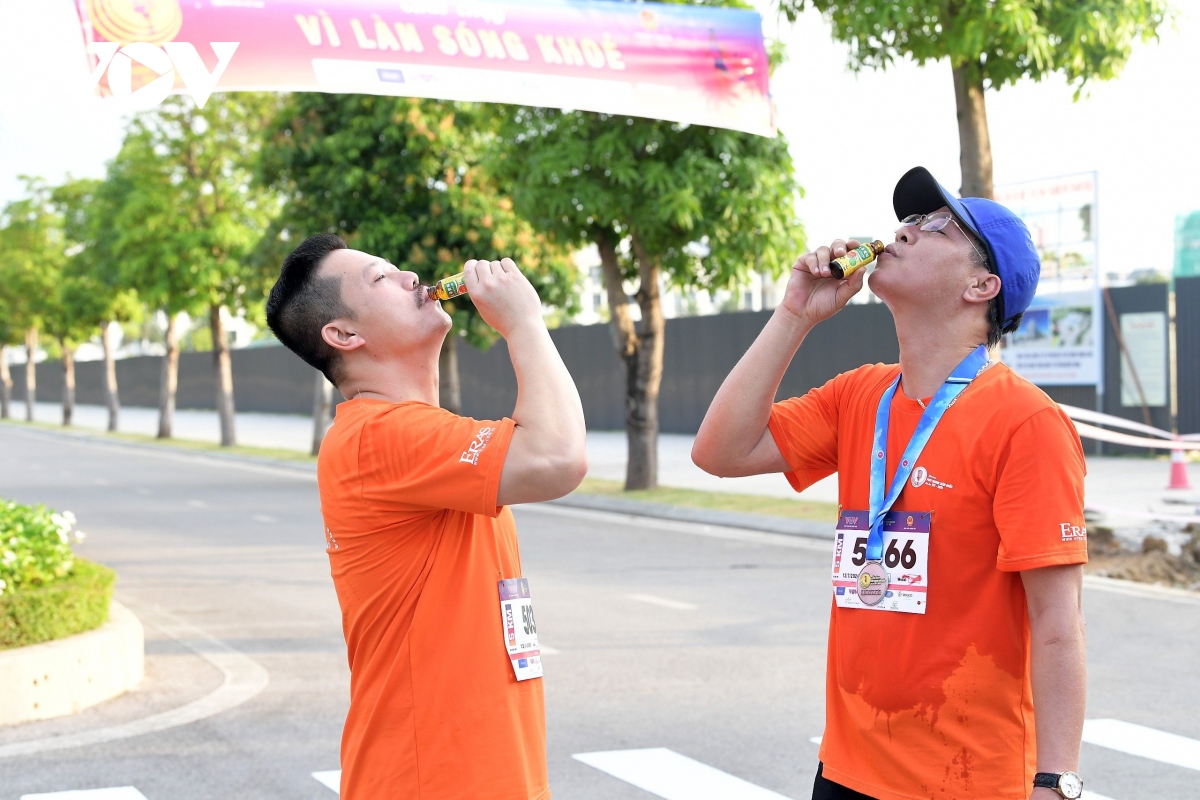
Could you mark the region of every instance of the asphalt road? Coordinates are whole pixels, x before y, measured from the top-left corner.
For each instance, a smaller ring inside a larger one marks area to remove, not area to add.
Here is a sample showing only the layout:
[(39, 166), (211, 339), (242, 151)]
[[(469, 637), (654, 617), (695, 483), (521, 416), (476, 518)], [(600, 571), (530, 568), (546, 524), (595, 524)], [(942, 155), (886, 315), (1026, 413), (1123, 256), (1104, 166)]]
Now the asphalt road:
[[(0, 800), (31, 793), (133, 786), (151, 800), (335, 797), (311, 773), (336, 769), (349, 680), (336, 600), (329, 577), (314, 477), (308, 472), (139, 447), (92, 442), (0, 425), (0, 497), (72, 510), (89, 536), (79, 552), (118, 570), (118, 598), (141, 616), (147, 628), (147, 678), (137, 691), (73, 717), (0, 730)], [(550, 775), (557, 800), (646, 800), (653, 795), (571, 758), (575, 753), (665, 747), (794, 800), (809, 797), (823, 717), (824, 652), (828, 610), (827, 545), (818, 541), (544, 507), (517, 509), (525, 571), (531, 582), (545, 658)], [(1090, 589), (1085, 592), (1089, 629), (1089, 718), (1111, 718), (1200, 741), (1200, 603)], [(263, 691), (235, 708), (186, 725), (105, 743), (4, 758), (4, 748), (68, 733), (103, 729), (196, 701), (220, 687), (223, 673), (193, 650), (204, 634), (219, 640), (265, 668), (270, 680)], [(1200, 796), (1200, 766), (1190, 768), (1087, 744), (1081, 769), (1090, 790), (1115, 800)]]

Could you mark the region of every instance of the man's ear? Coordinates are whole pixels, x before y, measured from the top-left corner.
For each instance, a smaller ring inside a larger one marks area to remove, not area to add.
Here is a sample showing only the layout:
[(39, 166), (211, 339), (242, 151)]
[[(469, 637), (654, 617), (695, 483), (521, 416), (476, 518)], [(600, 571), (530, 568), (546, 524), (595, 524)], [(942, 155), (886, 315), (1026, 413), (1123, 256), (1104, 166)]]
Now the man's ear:
[(349, 321), (342, 319), (335, 319), (324, 326), (321, 331), (322, 338), (329, 346), (341, 352), (348, 352), (357, 349), (365, 344), (365, 340), (358, 334), (353, 325)]
[(963, 298), (966, 302), (974, 304), (987, 303), (1000, 294), (1001, 286), (1001, 278), (989, 272), (974, 276), (964, 292)]

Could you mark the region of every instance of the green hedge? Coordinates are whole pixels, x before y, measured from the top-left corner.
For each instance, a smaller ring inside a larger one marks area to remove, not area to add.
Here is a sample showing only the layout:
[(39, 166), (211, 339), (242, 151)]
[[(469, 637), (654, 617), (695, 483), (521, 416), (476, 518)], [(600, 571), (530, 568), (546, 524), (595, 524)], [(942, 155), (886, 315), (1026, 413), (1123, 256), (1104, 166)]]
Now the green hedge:
[(104, 566), (76, 557), (68, 574), (46, 585), (25, 587), (0, 596), (0, 650), (30, 645), (62, 638), (97, 628), (107, 621), (116, 573)]

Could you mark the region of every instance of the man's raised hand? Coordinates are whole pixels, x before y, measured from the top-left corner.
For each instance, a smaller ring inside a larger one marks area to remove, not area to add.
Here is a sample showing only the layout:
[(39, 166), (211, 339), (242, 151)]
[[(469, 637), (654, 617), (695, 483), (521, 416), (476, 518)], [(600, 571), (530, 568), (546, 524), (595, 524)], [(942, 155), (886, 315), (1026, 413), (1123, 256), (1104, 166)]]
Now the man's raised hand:
[(836, 240), (828, 247), (823, 246), (798, 258), (793, 266), (781, 307), (795, 315), (800, 321), (810, 327), (834, 315), (863, 287), (866, 269), (860, 268), (844, 280), (833, 278), (829, 268), (830, 261), (859, 246), (859, 241), (852, 239), (848, 241)]
[(506, 339), (516, 330), (527, 324), (533, 323), (543, 325), (541, 303), (536, 291), (511, 258), (505, 258), (499, 261), (473, 260), (467, 261), (464, 266), (465, 279), (468, 290), (483, 320), (492, 327)]

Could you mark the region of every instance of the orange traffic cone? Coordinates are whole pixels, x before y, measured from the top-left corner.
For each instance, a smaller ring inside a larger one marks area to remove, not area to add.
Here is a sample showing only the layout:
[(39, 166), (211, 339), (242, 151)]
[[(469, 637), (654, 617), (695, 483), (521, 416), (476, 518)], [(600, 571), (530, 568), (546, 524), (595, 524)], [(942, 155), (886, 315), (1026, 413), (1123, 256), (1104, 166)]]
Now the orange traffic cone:
[[(1188, 477), (1186, 461), (1183, 449), (1173, 449), (1171, 455), (1171, 466), (1169, 486), (1167, 488), (1170, 490), (1190, 490), (1191, 488)], [(1178, 436), (1175, 441), (1179, 441)]]

